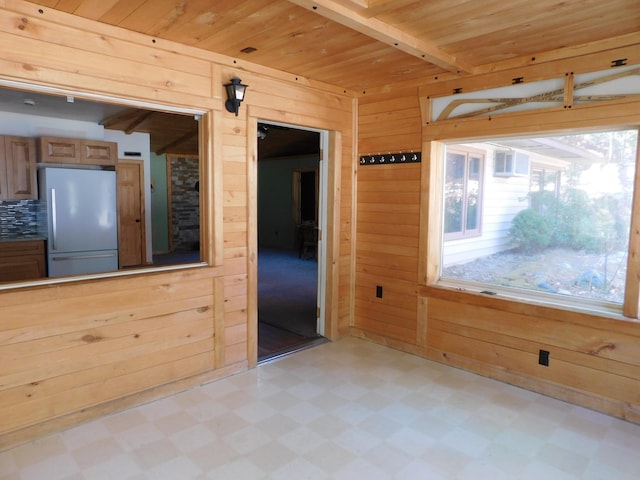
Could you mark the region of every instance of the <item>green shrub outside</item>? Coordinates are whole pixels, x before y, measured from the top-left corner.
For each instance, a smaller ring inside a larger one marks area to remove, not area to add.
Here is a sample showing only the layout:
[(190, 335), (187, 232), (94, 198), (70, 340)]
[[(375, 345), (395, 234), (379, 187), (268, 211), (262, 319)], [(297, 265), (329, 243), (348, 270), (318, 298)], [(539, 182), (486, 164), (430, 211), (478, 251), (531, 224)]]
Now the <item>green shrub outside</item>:
[(514, 218), (509, 233), (510, 240), (521, 249), (528, 252), (537, 252), (543, 250), (548, 247), (551, 241), (553, 232), (552, 227), (547, 221), (545, 217), (532, 208), (520, 211)]
[(531, 208), (520, 211), (514, 218), (509, 233), (509, 238), (513, 245), (525, 252), (538, 252), (548, 247), (561, 247), (599, 253), (609, 248), (612, 243), (623, 240), (624, 228), (620, 226), (619, 216), (615, 212), (616, 200), (610, 197), (602, 197), (598, 199), (590, 199), (585, 191), (569, 188), (559, 200), (552, 192), (530, 192)]

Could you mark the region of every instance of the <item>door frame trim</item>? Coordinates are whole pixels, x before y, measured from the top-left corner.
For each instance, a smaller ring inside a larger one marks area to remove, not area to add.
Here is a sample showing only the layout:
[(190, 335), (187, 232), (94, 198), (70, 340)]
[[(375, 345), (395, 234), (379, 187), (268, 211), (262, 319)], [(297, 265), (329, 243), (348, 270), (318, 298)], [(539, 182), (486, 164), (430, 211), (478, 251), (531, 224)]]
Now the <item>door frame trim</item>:
[(292, 127), (320, 132), (322, 146), (320, 171), (326, 172), (324, 213), (319, 211), (320, 218), (325, 227), (321, 230), (322, 246), (323, 251), (319, 260), (318, 269), (325, 271), (322, 288), (324, 292), (320, 300), (324, 325), (324, 336), (331, 340), (338, 337), (339, 311), (338, 307), (339, 293), (340, 195), (342, 152), (342, 136), (340, 131), (328, 129), (325, 125), (303, 125), (289, 122), (285, 112), (249, 105), (246, 119), (247, 145), (247, 211), (248, 219), (247, 313), (247, 358), (250, 369), (257, 365), (258, 317), (257, 307), (258, 295), (258, 269), (257, 175), (258, 144), (257, 140), (258, 122), (277, 123)]

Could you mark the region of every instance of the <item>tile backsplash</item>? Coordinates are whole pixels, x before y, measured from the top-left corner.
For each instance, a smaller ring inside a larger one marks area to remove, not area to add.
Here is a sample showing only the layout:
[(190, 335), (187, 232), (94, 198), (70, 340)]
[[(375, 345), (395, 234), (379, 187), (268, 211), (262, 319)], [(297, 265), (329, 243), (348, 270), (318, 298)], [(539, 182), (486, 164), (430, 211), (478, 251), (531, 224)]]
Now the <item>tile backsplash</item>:
[(25, 235), (34, 235), (38, 233), (37, 224), (38, 210), (39, 200), (7, 200), (5, 201), (0, 201), (0, 238), (2, 238)]

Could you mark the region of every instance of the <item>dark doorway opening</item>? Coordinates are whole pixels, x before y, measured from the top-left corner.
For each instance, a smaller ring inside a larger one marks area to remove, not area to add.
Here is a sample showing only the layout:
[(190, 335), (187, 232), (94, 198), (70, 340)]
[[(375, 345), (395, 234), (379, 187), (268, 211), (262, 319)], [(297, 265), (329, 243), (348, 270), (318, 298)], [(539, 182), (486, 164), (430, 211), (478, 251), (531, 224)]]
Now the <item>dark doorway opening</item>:
[(269, 124), (259, 124), (258, 153), (258, 361), (262, 362), (326, 340), (317, 333), (318, 301), (318, 268), (317, 245), (307, 245), (300, 233), (304, 230), (318, 231), (318, 173), (320, 158), (320, 133)]
[(303, 171), (300, 175), (300, 216), (301, 223), (306, 222), (317, 222), (317, 172), (315, 171)]

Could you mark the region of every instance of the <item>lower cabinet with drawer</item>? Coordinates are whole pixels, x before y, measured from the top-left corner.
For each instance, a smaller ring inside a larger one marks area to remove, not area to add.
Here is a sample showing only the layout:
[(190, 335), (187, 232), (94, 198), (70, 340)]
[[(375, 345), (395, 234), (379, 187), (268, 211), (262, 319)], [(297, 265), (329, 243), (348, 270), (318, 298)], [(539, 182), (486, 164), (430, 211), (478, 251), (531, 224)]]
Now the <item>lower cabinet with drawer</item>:
[(22, 241), (16, 241), (0, 242), (0, 282), (5, 282), (27, 280), (41, 278), (46, 276), (46, 268), (44, 240), (26, 240)]

